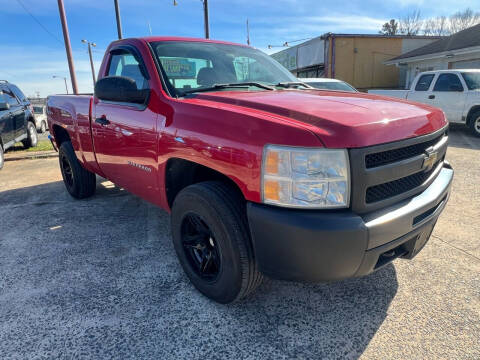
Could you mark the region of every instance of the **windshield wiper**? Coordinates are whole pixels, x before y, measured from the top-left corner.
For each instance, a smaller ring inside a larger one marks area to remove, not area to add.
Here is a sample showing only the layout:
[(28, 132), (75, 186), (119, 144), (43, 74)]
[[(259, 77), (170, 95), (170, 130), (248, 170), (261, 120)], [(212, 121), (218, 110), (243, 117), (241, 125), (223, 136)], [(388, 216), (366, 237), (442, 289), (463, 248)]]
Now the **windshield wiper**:
[(243, 88), (247, 89), (252, 86), (268, 90), (276, 90), (272, 87), (261, 83), (253, 82), (243, 82), (239, 83), (234, 83), (214, 84), (213, 86), (182, 91), (183, 94), (187, 94), (191, 93), (202, 92), (212, 91), (220, 89), (231, 88)]
[(276, 84), (273, 85), (277, 87), (290, 88), (297, 88), (300, 86), (301, 86), (308, 89), (310, 89), (314, 88), (305, 83), (301, 82), (280, 82)]

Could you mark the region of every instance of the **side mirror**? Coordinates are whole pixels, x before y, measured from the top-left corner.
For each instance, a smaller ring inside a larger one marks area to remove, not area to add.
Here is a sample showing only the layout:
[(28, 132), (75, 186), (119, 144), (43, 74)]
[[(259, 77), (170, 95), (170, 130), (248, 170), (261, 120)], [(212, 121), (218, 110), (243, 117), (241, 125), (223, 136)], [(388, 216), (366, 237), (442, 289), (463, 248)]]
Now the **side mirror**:
[(9, 104), (5, 98), (5, 97), (0, 91), (0, 111), (8, 110), (10, 107), (10, 105)]
[(449, 87), (449, 91), (462, 92), (463, 92), (463, 87), (460, 85), (456, 84), (454, 85), (450, 85)]
[(145, 104), (148, 99), (150, 93), (149, 89), (138, 90), (134, 79), (122, 76), (108, 76), (97, 81), (95, 85), (95, 96), (101, 100), (130, 103)]

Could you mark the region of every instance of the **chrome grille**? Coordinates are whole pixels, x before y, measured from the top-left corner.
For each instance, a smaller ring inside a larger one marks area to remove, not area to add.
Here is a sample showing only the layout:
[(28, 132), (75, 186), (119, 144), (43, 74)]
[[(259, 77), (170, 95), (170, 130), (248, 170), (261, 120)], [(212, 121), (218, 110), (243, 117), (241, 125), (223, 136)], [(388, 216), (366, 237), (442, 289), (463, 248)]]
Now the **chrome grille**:
[[(423, 191), (435, 178), (443, 164), (448, 142), (447, 127), (434, 133), (396, 142), (349, 150), (352, 176), (352, 210), (360, 214), (380, 209), (413, 196)], [(436, 153), (436, 163), (429, 167), (427, 153)]]
[(431, 170), (427, 171), (421, 171), (417, 173), (392, 181), (367, 188), (366, 195), (366, 204), (377, 202), (395, 196), (411, 190), (419, 186), (426, 181), (435, 170), (439, 163), (437, 162)]
[(406, 159), (410, 158), (417, 155), (423, 154), (426, 149), (438, 143), (443, 136), (443, 134), (431, 140), (397, 149), (389, 150), (381, 152), (366, 155), (365, 160), (365, 164), (367, 169), (376, 167), (392, 163)]

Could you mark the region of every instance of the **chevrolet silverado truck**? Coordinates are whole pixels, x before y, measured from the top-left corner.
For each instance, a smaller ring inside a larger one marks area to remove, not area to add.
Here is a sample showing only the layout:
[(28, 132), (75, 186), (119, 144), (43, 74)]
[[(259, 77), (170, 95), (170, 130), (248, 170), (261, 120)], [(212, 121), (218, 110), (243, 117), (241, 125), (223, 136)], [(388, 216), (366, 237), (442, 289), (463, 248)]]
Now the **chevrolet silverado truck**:
[(76, 199), (94, 195), (97, 175), (170, 212), (173, 244), (183, 269), (195, 287), (207, 297), (221, 303), (228, 303), (245, 297), (259, 285), (263, 276), (296, 281), (329, 281), (367, 275), (398, 258), (412, 259), (425, 245), (450, 195), (453, 171), (445, 157), (448, 139), (448, 124), (442, 111), (430, 106), (361, 93), (317, 90), (301, 82), (269, 56), (251, 47), (218, 41), (170, 37), (147, 37), (118, 40), (109, 45), (101, 66), (93, 95), (58, 95), (48, 97), (47, 113), (50, 131), (59, 150), (59, 164), (67, 191)]
[(423, 103), (437, 107), (444, 111), (449, 122), (454, 123), (459, 123), (467, 125), (472, 133), (476, 136), (480, 137), (480, 69), (464, 70), (440, 70), (423, 72), (417, 75), (412, 84), (410, 90), (369, 90), (368, 93), (387, 96), (395, 97)]

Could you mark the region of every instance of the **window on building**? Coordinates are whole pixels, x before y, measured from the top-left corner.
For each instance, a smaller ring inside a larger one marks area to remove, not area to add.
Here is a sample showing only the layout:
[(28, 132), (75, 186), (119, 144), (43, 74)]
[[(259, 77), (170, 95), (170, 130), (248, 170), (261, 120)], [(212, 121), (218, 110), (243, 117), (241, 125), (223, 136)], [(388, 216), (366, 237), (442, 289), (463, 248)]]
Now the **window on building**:
[(435, 84), (433, 91), (439, 91), (443, 92), (454, 91), (463, 91), (463, 87), (457, 75), (452, 73), (442, 73), (444, 74), (440, 74)]
[(434, 75), (435, 74), (427, 74), (420, 76), (420, 77), (415, 87), (415, 91), (427, 91), (430, 87), (431, 82), (432, 82)]

